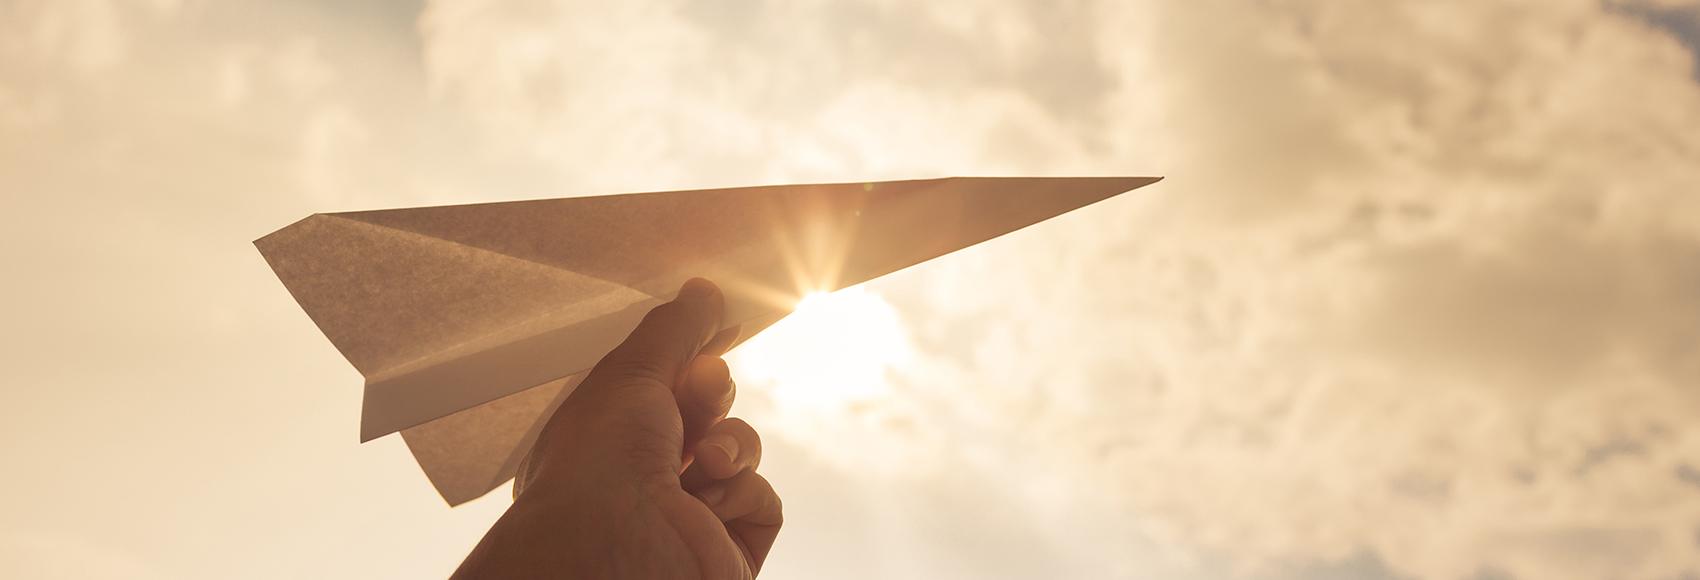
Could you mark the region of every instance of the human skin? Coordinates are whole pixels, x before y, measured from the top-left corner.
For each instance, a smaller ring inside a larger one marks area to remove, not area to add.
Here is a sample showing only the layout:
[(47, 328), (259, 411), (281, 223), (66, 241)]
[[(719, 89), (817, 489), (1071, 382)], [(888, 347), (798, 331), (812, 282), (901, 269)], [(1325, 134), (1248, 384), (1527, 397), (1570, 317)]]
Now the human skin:
[(754, 579), (782, 524), (781, 501), (766, 480), (756, 472), (761, 452), (759, 435), (744, 421), (726, 418), (736, 393), (722, 354), (737, 340), (737, 328), (720, 332), (724, 299), (716, 285), (699, 278), (686, 282), (676, 299), (653, 309), (626, 340), (603, 358), (549, 420), (515, 478), (515, 501), (466, 558), (452, 579)]

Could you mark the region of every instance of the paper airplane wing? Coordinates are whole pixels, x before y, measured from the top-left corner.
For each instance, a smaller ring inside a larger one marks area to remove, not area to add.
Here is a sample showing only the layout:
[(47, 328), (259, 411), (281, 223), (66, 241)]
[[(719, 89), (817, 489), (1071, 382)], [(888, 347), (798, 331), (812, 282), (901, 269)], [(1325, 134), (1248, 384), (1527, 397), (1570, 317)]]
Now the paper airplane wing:
[(1157, 181), (1153, 178), (956, 178), (868, 183), (777, 186), (634, 194), (314, 215), (254, 242), (283, 283), (334, 345), (366, 379), (361, 429), (362, 442), (400, 431), (429, 478), (452, 506), (478, 497), (508, 480), (543, 422), (597, 360), (621, 341), (649, 309), (667, 300), (685, 280), (698, 275), (716, 281), (727, 295), (726, 324), (745, 324), (746, 337), (783, 317), (802, 294), (852, 286)]

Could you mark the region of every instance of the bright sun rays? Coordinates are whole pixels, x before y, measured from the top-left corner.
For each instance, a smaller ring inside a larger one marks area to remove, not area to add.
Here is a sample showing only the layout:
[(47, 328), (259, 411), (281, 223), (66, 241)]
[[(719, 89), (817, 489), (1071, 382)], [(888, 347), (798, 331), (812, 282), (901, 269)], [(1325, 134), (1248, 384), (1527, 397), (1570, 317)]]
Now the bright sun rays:
[(831, 414), (845, 411), (852, 404), (877, 398), (886, 391), (885, 373), (891, 366), (907, 361), (912, 353), (896, 310), (878, 295), (866, 291), (859, 284), (833, 293), (812, 293), (798, 303), (795, 312), (751, 339), (730, 355), (741, 383), (765, 390), (782, 410), (804, 410)]

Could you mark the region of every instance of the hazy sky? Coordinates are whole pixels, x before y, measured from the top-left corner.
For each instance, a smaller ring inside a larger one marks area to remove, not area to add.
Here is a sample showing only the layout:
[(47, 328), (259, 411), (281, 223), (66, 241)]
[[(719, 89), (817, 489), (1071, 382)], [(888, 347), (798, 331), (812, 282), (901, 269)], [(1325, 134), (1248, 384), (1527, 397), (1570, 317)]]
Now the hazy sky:
[(0, 467), (0, 576), (11, 578), (428, 578), (445, 576), (506, 505), (505, 490), (452, 511), (435, 495), (397, 437), (356, 444), (361, 379), (297, 308), (249, 242), (313, 212), (739, 185), (974, 175), (1164, 175), (1165, 182), (827, 299), (735, 353), (742, 414), (765, 433), (764, 471), (786, 501), (787, 523), (763, 578), (1684, 579), (1700, 577), (1700, 26), (1700, 1), (1200, 0), (1005, 2), (959, 0), (429, 1), (0, 0)]

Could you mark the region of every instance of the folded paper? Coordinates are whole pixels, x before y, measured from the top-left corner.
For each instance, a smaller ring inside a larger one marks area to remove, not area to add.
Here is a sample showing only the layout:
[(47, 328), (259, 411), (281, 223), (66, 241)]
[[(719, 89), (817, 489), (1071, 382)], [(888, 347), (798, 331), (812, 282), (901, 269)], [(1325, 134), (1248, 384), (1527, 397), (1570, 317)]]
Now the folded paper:
[(616, 195), (313, 215), (254, 242), (296, 301), (366, 380), (360, 432), (362, 442), (399, 431), (434, 486), (452, 506), (475, 499), (509, 480), (544, 422), (594, 363), (626, 337), (649, 309), (668, 300), (685, 279), (704, 276), (720, 285), (727, 295), (726, 325), (743, 324), (745, 339), (781, 318), (807, 293), (841, 289), (964, 248), (1150, 183), (1157, 178), (1095, 177), (1087, 178), (956, 178), (866, 183), (771, 186)]

